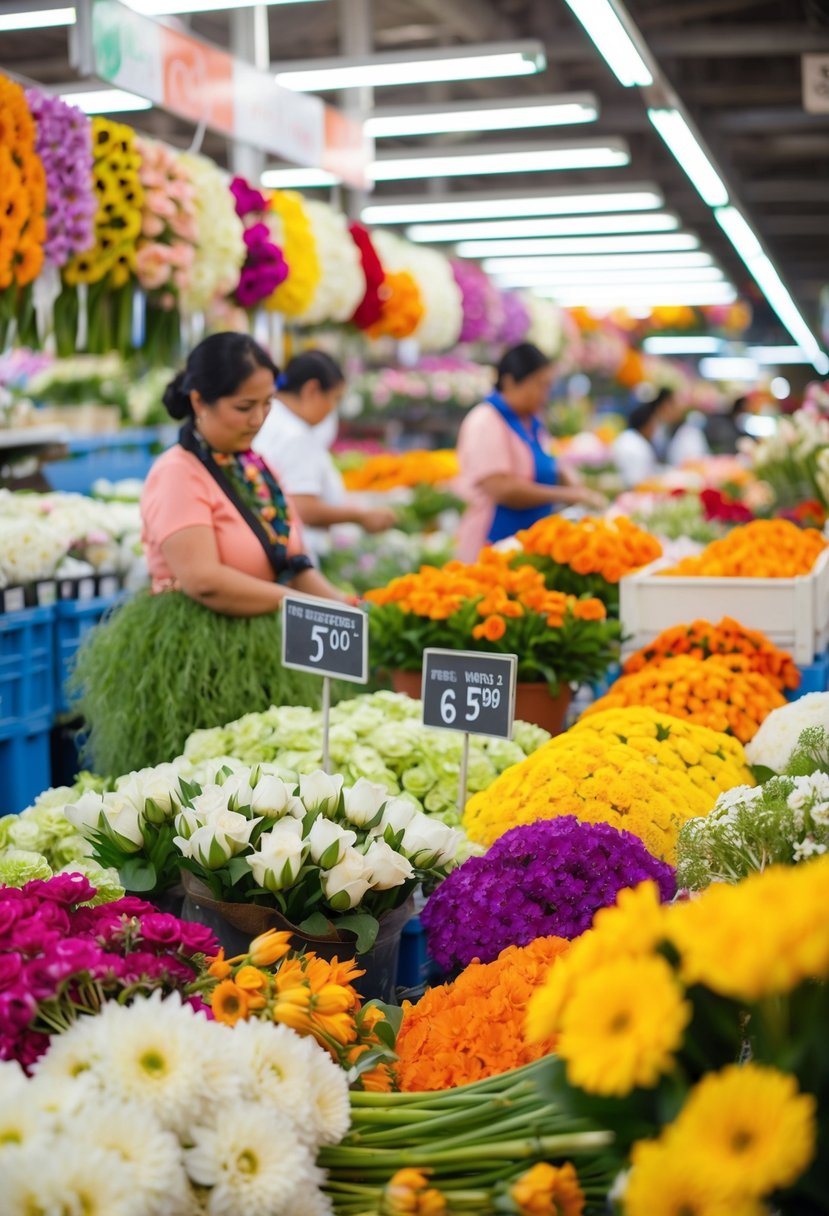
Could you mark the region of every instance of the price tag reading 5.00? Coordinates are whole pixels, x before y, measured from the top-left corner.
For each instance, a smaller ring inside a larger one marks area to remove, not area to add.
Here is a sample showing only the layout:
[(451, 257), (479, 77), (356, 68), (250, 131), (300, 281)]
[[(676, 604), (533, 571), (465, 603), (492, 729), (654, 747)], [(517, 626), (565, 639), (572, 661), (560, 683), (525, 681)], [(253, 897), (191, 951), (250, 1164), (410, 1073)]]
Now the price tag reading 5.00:
[(517, 657), (513, 655), (494, 655), (427, 648), (423, 656), (423, 679), (422, 692), (424, 725), (474, 734), (511, 738), (513, 726)]
[(366, 615), (363, 611), (320, 599), (286, 596), (283, 601), (283, 633), (282, 660), (284, 666), (359, 683), (366, 683), (368, 678), (368, 637)]

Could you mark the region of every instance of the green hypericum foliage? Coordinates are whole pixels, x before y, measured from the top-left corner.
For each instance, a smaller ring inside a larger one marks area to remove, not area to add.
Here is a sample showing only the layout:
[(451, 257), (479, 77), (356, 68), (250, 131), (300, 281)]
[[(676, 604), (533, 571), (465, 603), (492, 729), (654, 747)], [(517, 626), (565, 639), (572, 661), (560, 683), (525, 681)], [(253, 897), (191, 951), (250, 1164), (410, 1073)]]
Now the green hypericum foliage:
[(169, 761), (182, 752), (187, 736), (195, 729), (214, 726), (273, 705), (319, 705), (322, 681), (281, 666), (281, 618), (277, 613), (251, 618), (234, 618), (217, 614), (174, 591), (155, 596), (143, 592), (119, 607), (104, 623), (90, 632), (79, 652), (72, 685), (88, 729), (84, 758), (95, 772), (114, 776)]

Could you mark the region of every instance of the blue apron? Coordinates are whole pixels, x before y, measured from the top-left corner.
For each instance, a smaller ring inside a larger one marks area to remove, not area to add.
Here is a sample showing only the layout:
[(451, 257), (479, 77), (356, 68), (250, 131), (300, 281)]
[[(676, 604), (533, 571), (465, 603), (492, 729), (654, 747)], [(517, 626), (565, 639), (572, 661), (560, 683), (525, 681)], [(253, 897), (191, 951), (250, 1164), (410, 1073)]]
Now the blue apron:
[[(498, 412), (507, 424), (530, 449), (533, 456), (535, 469), (534, 480), (536, 484), (554, 486), (558, 481), (556, 459), (543, 448), (541, 441), (544, 430), (538, 419), (534, 415), (530, 420), (530, 432), (497, 390), (486, 399)], [(529, 528), (535, 523), (551, 514), (555, 508), (552, 504), (542, 504), (536, 507), (517, 509), (497, 505), (487, 539), (490, 544), (512, 536), (520, 530)]]

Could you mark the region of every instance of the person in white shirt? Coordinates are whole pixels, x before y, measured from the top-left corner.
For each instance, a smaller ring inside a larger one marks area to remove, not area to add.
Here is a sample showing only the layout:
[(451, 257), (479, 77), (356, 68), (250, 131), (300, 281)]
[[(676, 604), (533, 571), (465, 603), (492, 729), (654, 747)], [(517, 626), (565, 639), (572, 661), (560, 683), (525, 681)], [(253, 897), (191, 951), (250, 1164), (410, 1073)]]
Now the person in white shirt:
[(329, 529), (339, 524), (356, 524), (371, 533), (381, 532), (395, 526), (394, 512), (386, 508), (366, 509), (348, 496), (329, 450), (332, 441), (331, 423), (345, 388), (344, 374), (335, 360), (321, 350), (311, 350), (292, 358), (276, 380), (276, 392), (269, 415), (254, 441), (254, 449), (261, 454), (276, 473), (303, 524), (305, 550), (317, 560), (330, 546)]
[(611, 449), (612, 459), (627, 489), (632, 489), (654, 477), (659, 472), (659, 461), (655, 445), (661, 430), (666, 421), (665, 416), (668, 397), (661, 392), (657, 397), (636, 407), (630, 414), (627, 427), (614, 441)]

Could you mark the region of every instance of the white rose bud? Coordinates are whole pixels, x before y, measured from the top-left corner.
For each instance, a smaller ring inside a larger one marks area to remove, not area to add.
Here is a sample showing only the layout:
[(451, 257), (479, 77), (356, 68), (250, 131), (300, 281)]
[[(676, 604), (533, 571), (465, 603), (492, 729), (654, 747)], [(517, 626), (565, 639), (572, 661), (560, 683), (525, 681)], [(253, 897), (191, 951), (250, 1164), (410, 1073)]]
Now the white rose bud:
[(103, 815), (102, 828), (115, 844), (125, 851), (130, 853), (139, 851), (144, 844), (144, 838), (141, 826), (141, 819), (138, 809), (130, 799), (122, 797), (120, 792), (105, 795), (103, 801)]
[(344, 813), (346, 818), (357, 827), (364, 827), (376, 817), (381, 808), (389, 799), (389, 792), (384, 786), (371, 782), (365, 778), (361, 778), (352, 787), (344, 789)]
[(100, 830), (102, 826), (103, 810), (104, 805), (102, 796), (91, 791), (87, 791), (76, 803), (64, 807), (64, 814), (67, 819), (82, 835), (87, 836), (94, 831)]
[(285, 817), (296, 819), (300, 821), (304, 820), (308, 809), (299, 797), (292, 795), (288, 801)]
[(384, 808), (382, 816), (378, 824), (371, 830), (370, 835), (381, 837), (388, 831), (392, 834), (396, 834), (404, 830), (418, 812), (417, 807), (407, 798), (398, 797), (389, 799)]
[(414, 870), (410, 861), (398, 853), (383, 840), (374, 840), (365, 854), (365, 861), (370, 870), (370, 879), (371, 887), (377, 890), (386, 890), (402, 885), (414, 876)]
[(174, 838), (174, 843), (185, 858), (192, 858), (207, 869), (214, 870), (222, 868), (233, 855), (233, 846), (223, 838), (218, 837), (211, 825), (202, 825), (195, 830), (189, 838), (178, 836)]
[(454, 859), (462, 840), (462, 835), (441, 822), (422, 813), (417, 813), (407, 826), (400, 847), (402, 852), (419, 868), (430, 868), (443, 866)]
[(201, 819), (190, 809), (184, 808), (175, 816), (175, 827), (180, 836), (189, 839), (202, 824)]
[(308, 810), (321, 810), (322, 814), (329, 817), (335, 815), (344, 779), (342, 775), (331, 776), (320, 770), (312, 773), (300, 776), (300, 798)]
[(253, 790), (250, 805), (253, 811), (263, 817), (276, 819), (285, 814), (292, 796), (292, 791), (285, 783), (275, 776), (261, 776)]
[(223, 787), (216, 785), (208, 785), (203, 788), (202, 793), (192, 799), (191, 806), (202, 822), (227, 809), (228, 797)]
[(248, 780), (247, 771), (229, 775), (219, 783), (223, 790), (228, 808), (237, 811), (241, 807), (251, 807), (253, 792)]
[[(160, 820), (171, 817), (177, 808), (181, 797), (179, 787), (179, 773), (173, 764), (163, 764), (153, 768), (149, 768), (133, 773), (127, 781), (117, 785), (118, 792), (122, 792), (126, 786), (131, 788), (130, 796), (142, 809), (148, 800), (152, 799), (162, 816)], [(158, 817), (149, 813), (147, 817), (155, 821)]]
[(240, 813), (224, 810), (211, 818), (207, 825), (217, 836), (236, 846), (235, 852), (241, 852), (249, 843), (253, 829), (262, 821), (261, 817), (253, 819), (249, 819)]
[(340, 825), (320, 816), (315, 821), (307, 839), (313, 861), (322, 868), (328, 870), (339, 863), (343, 858), (347, 849), (356, 843), (356, 833), (343, 829)]
[(325, 897), (334, 911), (345, 911), (358, 905), (371, 886), (370, 873), (365, 857), (353, 848), (348, 848), (342, 860), (329, 871), (322, 874), (322, 884)]
[(301, 824), (295, 820), (282, 820), (274, 829), (260, 837), (258, 852), (251, 853), (248, 858), (250, 868), (258, 885), (274, 893), (291, 886), (296, 880), (305, 858), (305, 847), (301, 838)]

